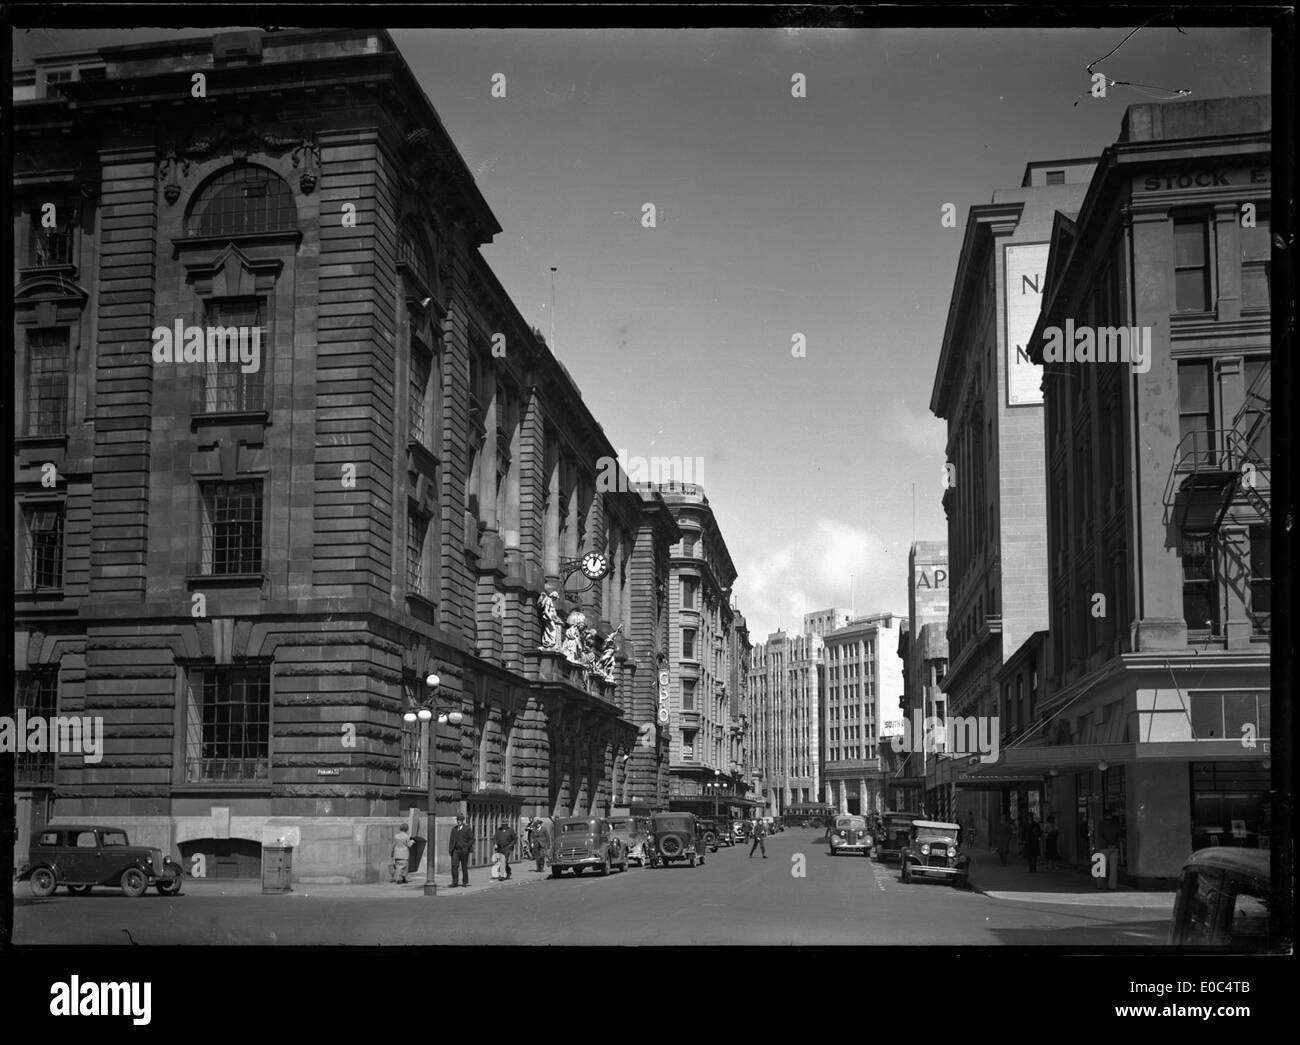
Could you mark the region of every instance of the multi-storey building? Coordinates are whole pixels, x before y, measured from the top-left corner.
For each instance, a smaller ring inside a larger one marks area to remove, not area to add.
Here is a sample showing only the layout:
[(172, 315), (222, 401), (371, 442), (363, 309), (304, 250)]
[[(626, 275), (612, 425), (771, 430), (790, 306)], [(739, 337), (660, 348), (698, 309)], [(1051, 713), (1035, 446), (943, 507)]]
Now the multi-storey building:
[(829, 633), (848, 624), (852, 619), (850, 612), (836, 608), (830, 608), (805, 614), (803, 618), (803, 635), (816, 635), (823, 638)]
[(818, 635), (792, 635), (779, 631), (770, 634), (766, 642), (755, 645), (750, 660), (749, 683), (755, 714), (753, 748), (758, 765), (755, 775), (763, 815), (780, 816), (790, 805), (818, 803), (821, 787), (818, 746), (822, 640)]
[[(1096, 159), (1029, 163), (1019, 188), (996, 191), (990, 204), (971, 207), (965, 230), (930, 405), (932, 413), (948, 422), (948, 486), (942, 499), (948, 520), (950, 591), (947, 637), (951, 656), (943, 687), (948, 714), (985, 720), (995, 714), (996, 673), (1008, 652), (1046, 625), (1048, 600), (1041, 371), (1026, 354), (1040, 304), (1055, 213), (1077, 211), (1096, 165)], [(927, 779), (927, 789), (950, 797), (945, 807), (931, 813), (987, 821), (1009, 805), (1009, 794), (974, 789), (954, 790), (962, 777), (954, 760), (941, 760)]]
[(865, 616), (825, 635), (822, 656), (824, 677), (819, 716), (820, 767), (825, 803), (844, 812), (869, 813), (885, 811), (887, 794), (879, 749), (901, 725), (904, 690), (903, 663), (898, 654), (899, 632), (905, 620), (893, 612)]
[(713, 812), (715, 804), (742, 807), (745, 785), (734, 758), (735, 732), (743, 706), (735, 682), (733, 659), (739, 651), (735, 637), (736, 615), (731, 605), (731, 590), (737, 575), (712, 509), (701, 485), (673, 482), (657, 487), (680, 530), (681, 538), (672, 548), (668, 584), (669, 635), (670, 803), (674, 808)]
[(737, 781), (736, 797), (746, 799), (745, 808), (751, 803), (746, 798), (752, 782), (753, 765), (750, 728), (753, 717), (748, 679), (752, 647), (746, 620), (732, 601), (732, 626), (729, 633), (729, 668), (728, 689), (731, 696), (730, 705), (733, 710), (732, 719), (728, 730), (729, 744), (728, 756), (733, 779)]
[[(1097, 824), (1108, 813), (1122, 825), (1121, 873), (1138, 882), (1175, 876), (1189, 851), (1212, 845), (1269, 847), (1280, 820), (1269, 799), (1271, 582), (1270, 411), (1270, 99), (1266, 96), (1134, 105), (1126, 111), (1118, 141), (1106, 150), (1078, 213), (1055, 216), (1044, 301), (1030, 351), (1045, 366), (1050, 628), (1036, 639), (1044, 669), (1033, 672), (1037, 722), (992, 772), (1034, 774), (1044, 780), (1061, 827), (1066, 859), (1087, 860)], [(1128, 361), (1094, 362), (1047, 353), (1047, 343), (1068, 327), (1097, 331), (1097, 342), (1130, 343)], [(1141, 341), (1145, 358), (1131, 355)]]
[[(895, 786), (918, 791), (923, 788), (927, 769), (943, 748), (935, 742), (933, 751), (927, 750), (924, 729), (926, 720), (946, 720), (946, 699), (940, 687), (946, 672), (948, 653), (946, 635), (948, 612), (948, 558), (946, 541), (916, 541), (909, 550), (909, 616), (905, 627), (900, 630), (898, 653), (903, 662), (905, 739)], [(917, 809), (924, 801), (910, 801), (906, 804)], [(927, 801), (938, 808), (940, 804), (932, 795)]]
[[(397, 823), (413, 815), (423, 836), (463, 811), (480, 837), (476, 862), (488, 862), (490, 827), (503, 818), (608, 810), (631, 789), (662, 805), (661, 739), (636, 733), (653, 715), (646, 685), (667, 649), (667, 545), (678, 533), (660, 497), (595, 491), (598, 460), (616, 455), (568, 374), (520, 315), (477, 251), (500, 228), (410, 70), (383, 31), (293, 31), (231, 34), (49, 58), (18, 82), (14, 105), (16, 641), (17, 704), (32, 714), (89, 716), (105, 724), (103, 757), (34, 756), (19, 768), (20, 833), (51, 818), (103, 818), (189, 862), (200, 853), (210, 874), (256, 874), (264, 840), (286, 839), (300, 880), (375, 880)], [(560, 614), (584, 613), (588, 661), (539, 647), (538, 596), (556, 589)], [(427, 673), (440, 676), (436, 705), (462, 712), (464, 725), (430, 729), (403, 716), (428, 701)], [(609, 573), (585, 588), (574, 562), (589, 550), (607, 554)], [(590, 657), (623, 625), (598, 673)]]

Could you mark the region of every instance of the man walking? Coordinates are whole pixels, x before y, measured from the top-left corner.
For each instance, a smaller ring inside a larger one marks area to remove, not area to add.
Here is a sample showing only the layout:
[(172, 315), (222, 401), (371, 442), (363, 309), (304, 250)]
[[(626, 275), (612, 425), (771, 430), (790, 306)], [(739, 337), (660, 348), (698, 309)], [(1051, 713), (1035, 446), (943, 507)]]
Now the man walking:
[(516, 831), (504, 820), (499, 827), (493, 838), (496, 854), (496, 862), (495, 877), (499, 880), (504, 880), (511, 877), (509, 859), (517, 840)]
[(536, 862), (536, 872), (544, 872), (547, 853), (547, 835), (541, 819), (535, 817), (529, 826), (527, 835), (530, 854)]
[(756, 848), (761, 848), (762, 852), (762, 858), (767, 858), (765, 847), (765, 842), (766, 828), (762, 819), (756, 819), (753, 823), (751, 838), (751, 849), (749, 855), (751, 859)]
[[(462, 885), (467, 888), (469, 884), (468, 878), (469, 859), (475, 840), (474, 832), (465, 825), (465, 818), (463, 814), (456, 814), (456, 826), (452, 829), (449, 845), (449, 852), (451, 859), (452, 888)], [(463, 881), (458, 881), (458, 871)]]
[(411, 839), (406, 824), (402, 824), (394, 838), (390, 854), (391, 858), (390, 869), (390, 883), (406, 884), (411, 843)]

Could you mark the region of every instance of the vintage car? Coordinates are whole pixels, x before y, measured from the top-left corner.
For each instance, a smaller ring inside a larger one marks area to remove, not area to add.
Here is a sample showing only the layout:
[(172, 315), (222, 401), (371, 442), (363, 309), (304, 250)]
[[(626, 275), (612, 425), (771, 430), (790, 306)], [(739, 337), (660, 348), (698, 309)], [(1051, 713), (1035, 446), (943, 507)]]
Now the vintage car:
[(620, 815), (605, 818), (613, 834), (621, 841), (629, 859), (637, 862), (638, 866), (646, 866), (650, 861), (652, 847), (651, 843), (649, 817), (643, 816)]
[(1211, 847), (1196, 852), (1183, 864), (1167, 941), (1178, 946), (1224, 947), (1236, 950), (1261, 951), (1270, 947), (1271, 866), (1269, 850), (1232, 847)]
[(909, 843), (911, 835), (911, 824), (919, 818), (914, 814), (894, 812), (885, 812), (882, 817), (881, 829), (875, 838), (875, 858), (883, 862), (893, 859), (901, 860), (902, 853)]
[(184, 875), (183, 867), (155, 847), (130, 845), (126, 832), (119, 828), (94, 825), (49, 825), (39, 831), (29, 851), (28, 862), (18, 871), (17, 880), (29, 880), (32, 893), (40, 898), (51, 895), (58, 886), (66, 886), (72, 895), (88, 895), (95, 886), (119, 887), (126, 896), (139, 897), (152, 885), (161, 895), (179, 895)]
[(970, 859), (960, 852), (961, 825), (955, 823), (923, 820), (917, 819), (911, 823), (911, 838), (901, 857), (903, 882), (909, 883), (917, 878), (944, 878), (957, 885), (969, 888)]
[(654, 851), (653, 866), (660, 867), (679, 861), (687, 862), (691, 867), (704, 862), (703, 841), (695, 815), (687, 812), (660, 813), (651, 817), (651, 830)]
[(626, 872), (628, 865), (628, 853), (621, 839), (612, 831), (608, 821), (600, 817), (568, 817), (557, 819), (552, 829), (551, 870), (550, 878), (559, 878), (565, 869), (571, 869), (578, 877), (589, 867), (596, 868), (603, 875), (608, 875), (614, 867)]
[(748, 820), (735, 819), (731, 821), (731, 836), (735, 844), (742, 844), (749, 839), (751, 832), (751, 826)]
[(715, 821), (711, 819), (699, 819), (699, 829), (704, 838), (710, 852), (717, 852), (721, 845), (720, 832)]
[(829, 833), (829, 852), (831, 856), (853, 853), (870, 856), (873, 840), (866, 819), (857, 815), (843, 814), (835, 817)]

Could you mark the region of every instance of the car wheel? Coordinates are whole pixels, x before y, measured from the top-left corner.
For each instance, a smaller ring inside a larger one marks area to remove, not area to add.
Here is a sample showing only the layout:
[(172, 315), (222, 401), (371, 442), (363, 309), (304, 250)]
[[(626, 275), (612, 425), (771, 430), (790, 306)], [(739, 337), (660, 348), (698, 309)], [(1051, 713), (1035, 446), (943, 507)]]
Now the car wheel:
[(178, 875), (169, 879), (165, 879), (156, 883), (156, 889), (159, 894), (164, 896), (175, 895), (179, 895), (182, 887), (182, 878)]
[(550, 870), (550, 877), (553, 879), (559, 879), (562, 875), (562, 869), (553, 866)]
[(144, 872), (137, 868), (129, 868), (121, 875), (120, 886), (124, 894), (129, 897), (140, 897), (146, 890), (148, 882)]
[(902, 868), (902, 881), (909, 884), (912, 880), (909, 863), (904, 862)]
[(610, 859), (607, 855), (600, 870), (601, 877), (608, 877), (611, 872), (611, 863)]
[(57, 884), (57, 878), (49, 868), (39, 868), (30, 875), (30, 887), (33, 894), (38, 897), (48, 897), (55, 891)]
[(70, 885), (67, 887), (70, 894), (76, 896), (85, 896), (91, 893), (93, 886), (89, 885)]
[(581, 877), (585, 870), (585, 866), (576, 866), (572, 868), (575, 877)]

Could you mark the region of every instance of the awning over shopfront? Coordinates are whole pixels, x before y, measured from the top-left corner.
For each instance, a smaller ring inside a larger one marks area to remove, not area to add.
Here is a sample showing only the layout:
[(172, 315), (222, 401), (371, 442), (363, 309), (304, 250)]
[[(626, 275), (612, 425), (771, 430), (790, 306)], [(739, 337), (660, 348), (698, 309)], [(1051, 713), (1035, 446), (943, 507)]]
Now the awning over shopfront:
[(1102, 763), (1113, 766), (1162, 761), (1206, 761), (1257, 760), (1268, 757), (1270, 742), (1260, 742), (1254, 749), (1234, 740), (1153, 742), (1151, 743), (1128, 742), (1115, 744), (1034, 746), (1004, 750), (996, 762), (985, 764), (975, 757), (947, 760), (946, 764), (954, 764), (956, 775), (954, 781), (958, 786), (1005, 785), (1017, 782), (1040, 779), (1052, 774), (1083, 772), (1099, 768)]

